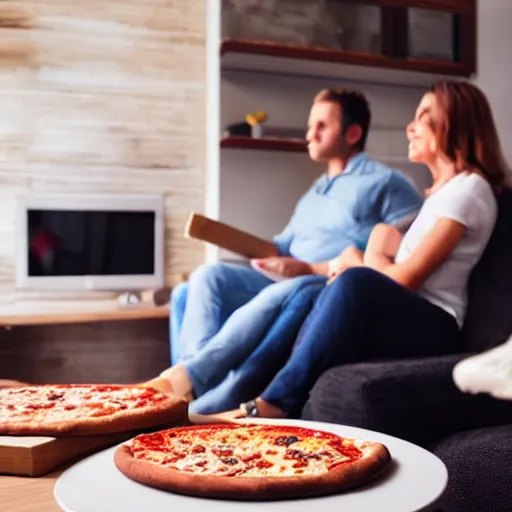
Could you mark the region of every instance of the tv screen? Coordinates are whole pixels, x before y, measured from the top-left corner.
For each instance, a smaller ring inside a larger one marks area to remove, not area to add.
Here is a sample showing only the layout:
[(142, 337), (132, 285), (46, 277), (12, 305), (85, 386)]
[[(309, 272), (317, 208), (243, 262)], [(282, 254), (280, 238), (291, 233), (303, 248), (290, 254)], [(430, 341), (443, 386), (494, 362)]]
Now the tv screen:
[(27, 209), (27, 257), (29, 277), (56, 276), (95, 276), (150, 275), (155, 274), (155, 211), (119, 211), (52, 209)]

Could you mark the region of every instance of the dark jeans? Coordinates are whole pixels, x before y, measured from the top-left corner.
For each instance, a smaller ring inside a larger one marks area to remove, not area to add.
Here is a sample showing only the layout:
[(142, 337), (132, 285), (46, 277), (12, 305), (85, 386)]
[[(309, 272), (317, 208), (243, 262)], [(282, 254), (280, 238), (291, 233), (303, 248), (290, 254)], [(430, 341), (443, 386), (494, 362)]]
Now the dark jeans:
[(262, 394), (262, 398), (290, 415), (294, 414), (306, 400), (309, 392), (321, 374), (331, 367), (373, 359), (390, 359), (414, 357), (425, 357), (450, 353), (456, 350), (460, 332), (454, 317), (417, 294), (408, 290), (381, 273), (362, 267), (347, 270), (321, 292), (311, 312), (302, 326), (290, 358)]

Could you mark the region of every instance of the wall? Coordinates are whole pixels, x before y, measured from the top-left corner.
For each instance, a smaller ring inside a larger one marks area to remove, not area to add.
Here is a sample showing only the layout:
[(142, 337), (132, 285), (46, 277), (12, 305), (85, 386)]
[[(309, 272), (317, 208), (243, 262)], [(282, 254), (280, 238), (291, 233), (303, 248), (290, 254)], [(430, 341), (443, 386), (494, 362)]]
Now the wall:
[[(478, 2), (478, 21), (477, 72), (474, 81), (487, 95), (492, 107), (500, 136), (504, 152), (510, 166), (512, 166), (512, 96), (510, 90), (512, 83), (512, 75), (510, 65), (510, 49), (512, 45), (512, 34), (510, 29), (512, 21), (512, 3), (508, 0), (487, 0)], [(510, 171), (510, 180), (512, 183), (512, 171)]]
[(0, 3), (0, 20), (11, 19), (12, 28), (0, 28), (0, 93), (2, 97), (2, 113), (0, 120), (0, 302), (8, 302), (25, 296), (15, 292), (14, 225), (16, 194), (29, 192), (104, 193), (164, 193), (166, 210), (166, 277), (170, 282), (175, 274), (191, 270), (205, 258), (203, 245), (183, 239), (181, 235), (190, 209), (202, 211), (204, 199), (204, 30), (204, 0), (58, 0), (5, 2)]

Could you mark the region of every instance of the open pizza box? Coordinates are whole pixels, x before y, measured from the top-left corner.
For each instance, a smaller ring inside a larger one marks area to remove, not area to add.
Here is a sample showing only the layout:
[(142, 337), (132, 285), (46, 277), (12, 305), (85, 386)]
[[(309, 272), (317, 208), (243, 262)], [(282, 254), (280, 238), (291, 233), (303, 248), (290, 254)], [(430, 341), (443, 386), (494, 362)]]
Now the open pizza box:
[[(125, 432), (106, 435), (92, 436), (60, 437), (6, 436), (0, 436), (0, 474), (36, 477), (45, 475), (67, 462), (73, 461), (127, 440), (142, 432)], [(225, 420), (215, 418), (215, 416), (206, 416), (191, 414), (183, 424), (199, 424), (225, 422)], [(177, 425), (173, 423), (156, 427), (149, 430), (159, 430)]]

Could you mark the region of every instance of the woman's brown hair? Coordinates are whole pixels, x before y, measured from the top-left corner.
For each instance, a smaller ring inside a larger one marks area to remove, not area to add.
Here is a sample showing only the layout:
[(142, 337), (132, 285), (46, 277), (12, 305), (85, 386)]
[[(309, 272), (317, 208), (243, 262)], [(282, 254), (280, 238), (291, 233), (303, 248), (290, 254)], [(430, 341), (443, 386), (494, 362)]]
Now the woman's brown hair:
[(432, 85), (430, 91), (435, 96), (440, 114), (437, 118), (433, 118), (433, 129), (436, 134), (440, 150), (448, 156), (455, 163), (457, 172), (468, 170), (477, 169), (485, 176), (497, 194), (504, 186), (508, 167), (502, 152), (500, 142), (491, 108), (487, 98), (481, 90), (469, 82), (439, 81)]

